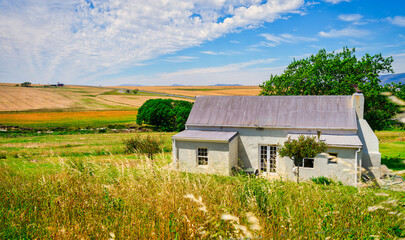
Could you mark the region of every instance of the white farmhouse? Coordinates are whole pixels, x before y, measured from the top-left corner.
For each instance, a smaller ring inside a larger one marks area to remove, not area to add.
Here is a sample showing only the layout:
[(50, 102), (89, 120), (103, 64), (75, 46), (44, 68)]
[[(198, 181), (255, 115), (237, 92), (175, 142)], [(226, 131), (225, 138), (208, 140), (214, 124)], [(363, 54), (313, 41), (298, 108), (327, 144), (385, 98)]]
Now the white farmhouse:
[(173, 162), (181, 171), (227, 175), (231, 175), (231, 169), (236, 166), (251, 170), (258, 170), (260, 174), (283, 179), (296, 180), (294, 163), (291, 159), (279, 157), (277, 150), (277, 146), (284, 143), (289, 137), (297, 139), (300, 134), (317, 136), (321, 132), (320, 139), (328, 144), (328, 152), (320, 154), (315, 158), (305, 158), (300, 169), (300, 178), (305, 179), (321, 176), (329, 177), (347, 184), (356, 186), (362, 173), (367, 173), (376, 179), (380, 178), (381, 155), (379, 152), (378, 139), (368, 124), (363, 118), (364, 106), (364, 97), (360, 92), (350, 96), (198, 96), (187, 121), (185, 130), (173, 136)]

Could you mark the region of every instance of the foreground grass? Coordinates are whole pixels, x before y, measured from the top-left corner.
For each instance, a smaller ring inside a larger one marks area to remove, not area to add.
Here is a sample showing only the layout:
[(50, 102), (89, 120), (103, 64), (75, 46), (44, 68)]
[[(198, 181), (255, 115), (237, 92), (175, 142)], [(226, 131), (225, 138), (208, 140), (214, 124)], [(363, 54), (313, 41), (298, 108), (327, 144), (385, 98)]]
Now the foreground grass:
[[(168, 166), (170, 162), (170, 138), (173, 133), (162, 134), (165, 141), (165, 150), (152, 161), (141, 155), (127, 154), (123, 151), (123, 139), (131, 138), (133, 134), (115, 133), (111, 134), (92, 134), (57, 136), (36, 136), (0, 139), (0, 239), (82, 239), (123, 239), (170, 239), (251, 237), (274, 238), (344, 239), (393, 239), (404, 236), (405, 193), (379, 189), (357, 188), (335, 184), (325, 186), (307, 182), (297, 184), (293, 182), (271, 182), (262, 179), (179, 173)], [(161, 133), (151, 133), (157, 136)]]
[(395, 192), (334, 185), (325, 186), (312, 183), (270, 182), (265, 180), (242, 177), (224, 177), (209, 175), (198, 175), (179, 173), (164, 167), (158, 167), (149, 160), (123, 160), (115, 159), (114, 163), (93, 163), (80, 159), (67, 161), (61, 157), (61, 169), (58, 173), (30, 178), (14, 171), (6, 165), (0, 165), (0, 176), (0, 239), (39, 238), (88, 238), (105, 239), (109, 238), (146, 239), (172, 239), (236, 237), (289, 238), (340, 238), (371, 239), (375, 237), (392, 239), (403, 235), (404, 194)]

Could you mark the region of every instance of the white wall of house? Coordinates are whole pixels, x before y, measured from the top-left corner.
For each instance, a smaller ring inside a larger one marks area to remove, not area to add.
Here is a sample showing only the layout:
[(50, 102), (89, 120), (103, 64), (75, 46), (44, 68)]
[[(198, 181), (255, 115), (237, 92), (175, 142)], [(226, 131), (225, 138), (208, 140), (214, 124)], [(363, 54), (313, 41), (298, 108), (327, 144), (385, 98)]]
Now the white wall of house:
[(229, 174), (231, 174), (232, 168), (235, 166), (239, 166), (238, 161), (238, 143), (239, 139), (237, 135), (236, 137), (233, 138), (232, 141), (229, 142)]
[[(245, 128), (232, 128), (210, 127), (188, 127), (188, 130), (233, 131), (238, 133), (238, 143), (237, 148), (239, 161), (243, 168), (249, 168), (260, 169), (260, 145), (276, 145), (281, 144), (285, 141), (287, 136), (290, 132), (301, 133), (311, 133), (316, 134), (317, 130), (302, 130), (280, 129), (267, 129)], [(321, 154), (316, 157), (314, 161), (314, 168), (308, 169), (304, 168), (300, 168), (300, 178), (304, 179), (308, 179), (312, 177), (325, 176), (350, 185), (355, 185), (355, 154), (358, 149), (344, 148), (329, 148), (328, 152), (338, 153), (338, 162), (333, 164), (328, 164), (328, 158), (326, 154)], [(296, 176), (293, 171), (293, 161), (288, 158), (282, 158), (278, 155), (276, 162), (276, 172), (281, 179), (296, 180)], [(326, 130), (321, 133), (330, 134), (353, 134), (353, 131), (340, 131)], [(217, 168), (215, 172), (224, 171), (220, 174), (228, 174), (224, 167), (223, 169)], [(362, 154), (357, 154), (360, 159)], [(236, 157), (231, 157), (229, 159), (233, 159)], [(230, 164), (234, 165), (235, 163)]]
[[(358, 171), (358, 164), (356, 164), (356, 152), (359, 149), (341, 148), (328, 148), (327, 152), (318, 155), (314, 160), (314, 167), (310, 168), (300, 167), (300, 179), (307, 180), (313, 177), (320, 177), (322, 176), (330, 178), (348, 185), (356, 185), (356, 180), (357, 182), (359, 176), (357, 175)], [(281, 178), (296, 181), (296, 176), (293, 170), (294, 166), (293, 161), (287, 157), (279, 161), (283, 166), (284, 172), (280, 172)], [(330, 158), (329, 153), (336, 153), (337, 157), (336, 161), (329, 162), (328, 158)], [(357, 163), (359, 163), (361, 159), (362, 153), (358, 153)]]
[[(177, 140), (175, 142), (177, 153), (177, 157), (176, 161), (180, 171), (190, 172), (195, 173), (204, 173), (224, 175), (231, 175), (231, 168), (238, 165), (237, 162), (237, 156), (238, 152), (237, 143), (237, 138), (235, 137), (230, 143), (214, 142), (204, 142)], [(208, 165), (198, 165), (197, 158), (197, 148), (207, 148), (208, 152)]]
[(381, 158), (381, 154), (379, 151), (379, 142), (377, 137), (365, 119), (358, 119), (358, 135), (360, 139), (363, 143), (362, 162), (362, 167), (365, 169), (366, 173), (375, 178), (378, 179), (380, 178)]

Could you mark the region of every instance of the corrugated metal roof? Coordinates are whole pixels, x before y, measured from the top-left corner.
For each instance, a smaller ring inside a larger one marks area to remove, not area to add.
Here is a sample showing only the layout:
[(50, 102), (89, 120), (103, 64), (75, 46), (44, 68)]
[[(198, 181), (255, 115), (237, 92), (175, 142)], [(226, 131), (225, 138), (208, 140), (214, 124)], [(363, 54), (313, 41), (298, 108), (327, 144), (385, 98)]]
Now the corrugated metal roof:
[(352, 107), (351, 102), (351, 96), (198, 96), (195, 102), (188, 119), (186, 125), (191, 126), (224, 126), (277, 128), (334, 129), (357, 130), (356, 116), (355, 111)]
[(209, 131), (189, 130), (185, 130), (173, 136), (172, 139), (178, 140), (199, 141), (207, 141), (224, 142), (228, 142), (232, 140), (238, 133), (236, 132), (231, 132), (213, 131)]
[[(361, 141), (357, 135), (337, 135), (321, 134), (320, 139), (321, 141), (325, 141), (329, 146), (344, 147), (348, 147), (357, 148), (362, 147), (362, 145)], [(291, 137), (291, 139), (298, 139), (299, 135), (309, 136), (313, 136), (317, 137), (317, 135), (311, 134), (288, 134), (286, 138)]]

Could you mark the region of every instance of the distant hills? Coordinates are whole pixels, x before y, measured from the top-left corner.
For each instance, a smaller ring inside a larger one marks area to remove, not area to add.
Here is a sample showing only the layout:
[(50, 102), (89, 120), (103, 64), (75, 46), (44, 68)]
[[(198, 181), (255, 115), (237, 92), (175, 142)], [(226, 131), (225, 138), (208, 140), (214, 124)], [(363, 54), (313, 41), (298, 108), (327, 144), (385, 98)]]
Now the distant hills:
[[(381, 84), (392, 83), (400, 83), (405, 84), (405, 73), (398, 73), (396, 74), (391, 74), (383, 75), (379, 76), (380, 81), (381, 79)], [(244, 86), (240, 84), (229, 84), (219, 83), (218, 84), (210, 85), (207, 86)], [(121, 85), (118, 86), (143, 86), (145, 85), (135, 84), (123, 84)], [(171, 86), (175, 87), (188, 86), (194, 86), (192, 85), (173, 84), (169, 86)]]
[(379, 76), (380, 81), (381, 79), (381, 84), (392, 83), (400, 83), (405, 84), (405, 73), (399, 73), (397, 74), (393, 74), (383, 75)]
[[(208, 85), (211, 86), (242, 86), (244, 85), (236, 84), (217, 84), (213, 85)], [(118, 86), (143, 86), (145, 85), (133, 84), (122, 84), (120, 85)], [(172, 86), (178, 87), (183, 86), (193, 86), (191, 85), (174, 84), (171, 84), (173, 85), (169, 85)]]
[[(217, 84), (213, 85), (207, 85), (210, 86), (242, 86), (244, 85), (236, 84)], [(169, 86), (193, 86), (191, 85), (185, 85), (177, 84), (173, 84)]]
[(118, 86), (142, 86), (144, 85), (134, 84), (123, 84), (121, 85)]
[(243, 86), (239, 84), (216, 84), (214, 85), (209, 85), (212, 86)]

